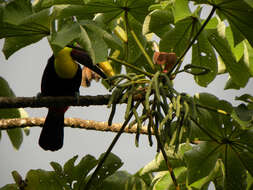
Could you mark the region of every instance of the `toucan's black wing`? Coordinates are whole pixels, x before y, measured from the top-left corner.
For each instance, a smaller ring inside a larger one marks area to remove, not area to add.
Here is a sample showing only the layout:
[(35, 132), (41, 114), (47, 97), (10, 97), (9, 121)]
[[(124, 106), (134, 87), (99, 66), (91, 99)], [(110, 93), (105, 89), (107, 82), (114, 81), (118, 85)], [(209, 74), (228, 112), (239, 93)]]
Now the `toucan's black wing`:
[(75, 96), (78, 91), (79, 93), (79, 88), (81, 84), (82, 76), (82, 72), (80, 67), (78, 64), (78, 69), (76, 74), (73, 78), (69, 79), (65, 79), (61, 78), (57, 75), (55, 70), (54, 63), (55, 59), (53, 55), (49, 58), (49, 59), (46, 67), (43, 73), (41, 84), (41, 92), (43, 96)]

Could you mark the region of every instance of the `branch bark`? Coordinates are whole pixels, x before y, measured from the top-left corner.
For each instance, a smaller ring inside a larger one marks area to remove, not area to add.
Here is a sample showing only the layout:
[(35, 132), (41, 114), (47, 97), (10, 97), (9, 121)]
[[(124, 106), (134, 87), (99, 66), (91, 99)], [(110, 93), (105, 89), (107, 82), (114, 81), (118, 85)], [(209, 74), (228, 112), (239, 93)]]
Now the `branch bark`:
[(99, 95), (95, 96), (88, 96), (72, 97), (68, 96), (56, 97), (17, 97), (13, 98), (7, 97), (0, 97), (0, 108), (22, 108), (29, 107), (34, 108), (54, 106), (81, 106), (102, 105), (107, 105), (108, 101), (109, 101), (110, 95)]
[[(99, 122), (92, 120), (84, 120), (77, 118), (65, 118), (64, 123), (65, 127), (78, 128), (90, 130), (116, 132), (118, 132), (122, 126), (122, 124), (113, 124), (110, 126), (108, 126), (107, 122)], [(0, 130), (3, 130), (15, 128), (24, 128), (28, 126), (31, 127), (39, 126), (42, 127), (44, 123), (45, 119), (45, 118), (32, 117), (30, 118), (23, 118), (5, 119), (1, 119), (0, 122)], [(133, 125), (130, 129), (128, 125), (123, 132), (127, 133), (136, 133), (137, 131), (137, 125)], [(147, 126), (142, 126), (140, 130), (141, 135), (142, 134), (148, 134)]]

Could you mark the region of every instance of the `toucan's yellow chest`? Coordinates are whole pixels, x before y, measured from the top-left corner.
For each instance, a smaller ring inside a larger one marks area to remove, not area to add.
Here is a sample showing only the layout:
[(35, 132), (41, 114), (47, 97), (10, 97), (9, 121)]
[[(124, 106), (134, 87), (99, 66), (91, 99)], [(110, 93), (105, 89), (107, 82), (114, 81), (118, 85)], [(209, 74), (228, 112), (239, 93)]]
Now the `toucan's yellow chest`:
[(65, 78), (67, 79), (74, 78), (77, 72), (78, 68), (78, 64), (72, 59), (71, 54), (72, 49), (67, 47), (66, 47), (59, 51), (58, 53), (55, 57), (54, 66), (56, 73), (60, 78)]

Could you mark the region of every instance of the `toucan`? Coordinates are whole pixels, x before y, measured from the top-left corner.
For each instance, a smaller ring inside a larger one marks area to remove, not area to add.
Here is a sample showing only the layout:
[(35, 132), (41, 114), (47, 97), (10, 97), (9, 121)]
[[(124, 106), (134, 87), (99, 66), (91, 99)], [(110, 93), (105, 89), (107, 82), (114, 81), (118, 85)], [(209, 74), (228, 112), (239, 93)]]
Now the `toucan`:
[[(81, 84), (82, 76), (82, 71), (79, 63), (90, 69), (98, 74), (103, 78), (107, 78), (106, 74), (97, 66), (93, 64), (92, 60), (87, 52), (84, 51), (79, 48), (69, 47), (65, 47), (56, 54), (50, 57), (43, 73), (41, 84), (41, 96), (75, 96), (79, 94), (79, 88)], [(45, 120), (39, 139), (39, 145), (45, 150), (55, 151), (60, 149), (63, 145), (64, 129), (64, 115), (68, 108), (69, 107), (60, 107), (52, 105), (53, 106), (48, 107), (48, 113)]]

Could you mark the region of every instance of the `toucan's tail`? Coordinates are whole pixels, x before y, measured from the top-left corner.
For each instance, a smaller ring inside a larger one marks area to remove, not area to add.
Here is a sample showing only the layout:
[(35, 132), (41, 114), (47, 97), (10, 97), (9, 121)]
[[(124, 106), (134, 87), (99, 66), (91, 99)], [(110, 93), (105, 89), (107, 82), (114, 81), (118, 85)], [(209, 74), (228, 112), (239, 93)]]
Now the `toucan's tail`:
[(64, 129), (64, 114), (67, 109), (68, 108), (49, 108), (49, 110), (44, 124), (40, 135), (39, 141), (39, 145), (45, 150), (49, 150), (54, 151), (58, 150), (63, 147)]

